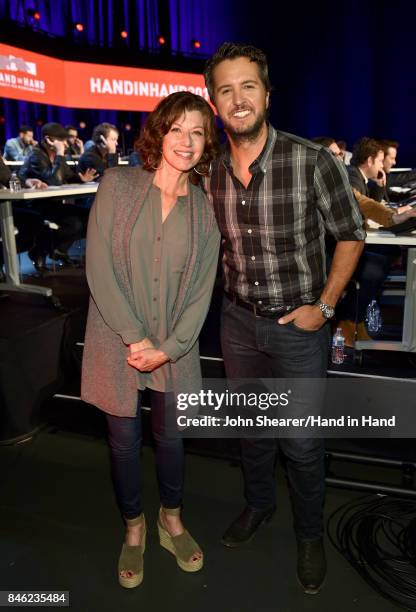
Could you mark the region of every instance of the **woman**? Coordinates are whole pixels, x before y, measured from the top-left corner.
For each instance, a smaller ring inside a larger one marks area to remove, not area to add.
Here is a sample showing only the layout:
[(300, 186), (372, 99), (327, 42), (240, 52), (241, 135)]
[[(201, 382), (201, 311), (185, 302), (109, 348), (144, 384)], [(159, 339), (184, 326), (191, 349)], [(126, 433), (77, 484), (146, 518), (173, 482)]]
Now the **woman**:
[(203, 565), (202, 551), (183, 526), (180, 515), (183, 487), (184, 454), (182, 441), (169, 426), (168, 420), (175, 420), (174, 395), (200, 389), (200, 365), (197, 339), (208, 309), (216, 272), (220, 237), (213, 213), (205, 193), (200, 186), (201, 175), (206, 174), (218, 147), (214, 114), (204, 99), (188, 92), (177, 92), (162, 100), (149, 116), (140, 141), (143, 168), (120, 167), (107, 170), (100, 185), (90, 216), (87, 240), (87, 276), (91, 294), (83, 361), (82, 398), (105, 411), (108, 424), (113, 477), (118, 504), (126, 523), (126, 534), (119, 562), (119, 583), (126, 588), (135, 587), (142, 581), (146, 529), (142, 503), (140, 455), (141, 435), (140, 407), (143, 389), (150, 389), (152, 429), (156, 444), (156, 460), (161, 502), (158, 524), (161, 545), (174, 554), (180, 567), (186, 571), (198, 571)]

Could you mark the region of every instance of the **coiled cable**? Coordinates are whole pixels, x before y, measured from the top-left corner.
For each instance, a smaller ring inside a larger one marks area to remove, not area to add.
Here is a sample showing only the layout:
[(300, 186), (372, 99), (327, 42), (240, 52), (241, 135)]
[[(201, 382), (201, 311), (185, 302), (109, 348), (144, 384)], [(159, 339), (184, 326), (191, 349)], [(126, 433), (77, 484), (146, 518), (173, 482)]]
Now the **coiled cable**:
[(327, 524), (328, 537), (333, 545), (347, 560), (366, 582), (372, 586), (379, 594), (406, 610), (416, 611), (416, 505), (414, 501), (378, 495), (372, 495), (359, 498), (340, 507), (329, 518)]

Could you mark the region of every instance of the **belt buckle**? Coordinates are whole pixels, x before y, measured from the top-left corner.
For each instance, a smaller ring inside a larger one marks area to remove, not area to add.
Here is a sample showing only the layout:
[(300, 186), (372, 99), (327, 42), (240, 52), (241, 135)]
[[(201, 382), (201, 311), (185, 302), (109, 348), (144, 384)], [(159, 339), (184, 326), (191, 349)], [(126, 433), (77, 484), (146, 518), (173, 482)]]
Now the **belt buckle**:
[(288, 306), (283, 306), (280, 308), (278, 308), (274, 311), (270, 310), (268, 311), (264, 311), (264, 313), (262, 316), (260, 309), (258, 315), (256, 313), (256, 317), (257, 316), (265, 318), (279, 318), (283, 316), (292, 310), (294, 308), (292, 308)]

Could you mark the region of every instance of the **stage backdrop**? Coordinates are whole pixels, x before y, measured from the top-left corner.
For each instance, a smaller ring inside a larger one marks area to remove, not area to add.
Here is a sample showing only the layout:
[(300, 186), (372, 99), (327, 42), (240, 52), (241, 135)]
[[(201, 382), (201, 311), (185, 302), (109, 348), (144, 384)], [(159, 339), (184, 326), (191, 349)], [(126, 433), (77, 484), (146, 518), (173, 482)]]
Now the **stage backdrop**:
[(141, 111), (151, 111), (160, 99), (175, 91), (190, 91), (209, 99), (202, 75), (167, 71), (144, 69), (65, 61), (2, 44), (0, 44), (0, 97), (74, 108), (107, 109)]

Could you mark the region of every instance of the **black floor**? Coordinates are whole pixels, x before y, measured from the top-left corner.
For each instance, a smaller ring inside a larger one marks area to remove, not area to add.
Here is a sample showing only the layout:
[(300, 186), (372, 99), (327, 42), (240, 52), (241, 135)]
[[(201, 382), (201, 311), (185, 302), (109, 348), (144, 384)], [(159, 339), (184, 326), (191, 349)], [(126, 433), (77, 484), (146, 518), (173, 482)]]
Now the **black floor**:
[[(328, 576), (320, 595), (307, 596), (301, 591), (295, 576), (295, 541), (291, 525), (291, 514), (286, 486), (281, 470), (278, 475), (278, 511), (272, 523), (262, 529), (251, 543), (242, 549), (228, 550), (219, 543), (221, 532), (241, 509), (242, 499), (240, 469), (224, 461), (188, 454), (184, 517), (186, 525), (204, 550), (205, 564), (202, 571), (194, 575), (185, 574), (176, 566), (174, 558), (159, 546), (155, 524), (158, 507), (158, 494), (154, 470), (153, 451), (148, 447), (144, 448), (143, 459), (145, 470), (145, 510), (149, 529), (145, 560), (144, 582), (139, 588), (129, 591), (122, 589), (117, 582), (117, 560), (123, 537), (123, 528), (112, 493), (107, 448), (103, 438), (55, 429), (41, 433), (29, 443), (0, 447), (1, 472), (0, 533), (0, 590), (64, 590), (70, 592), (71, 609), (77, 612), (127, 610), (218, 611), (261, 612), (338, 611), (386, 612), (397, 609), (374, 592), (327, 542)], [(358, 495), (329, 487), (326, 502), (326, 515)]]

